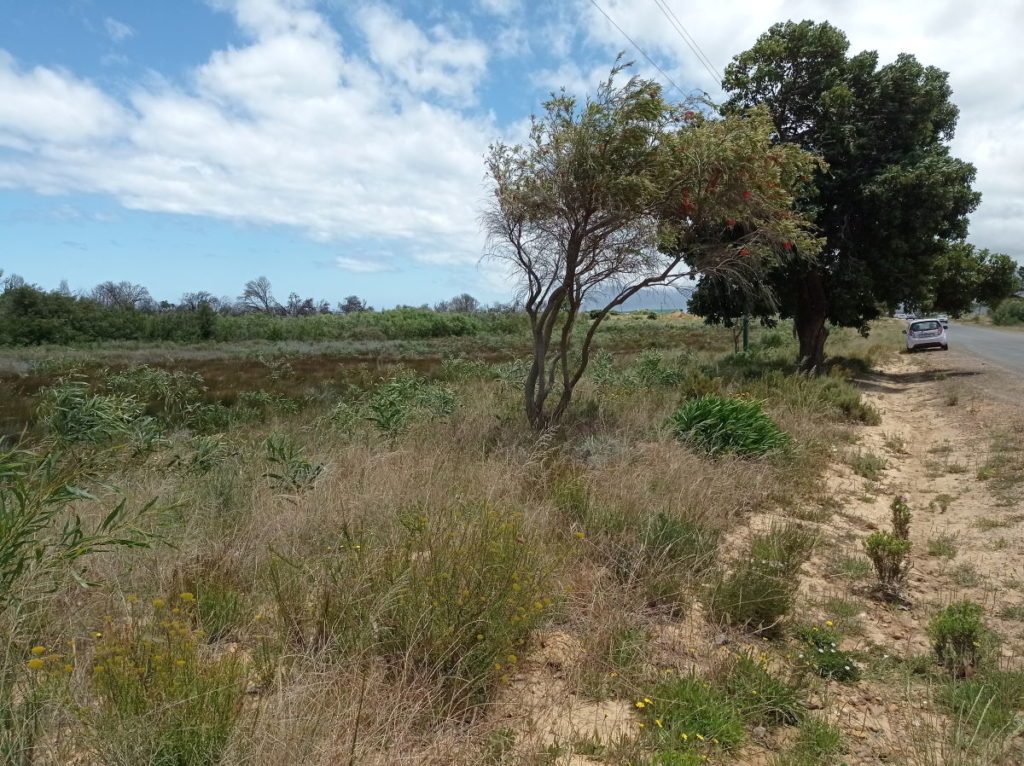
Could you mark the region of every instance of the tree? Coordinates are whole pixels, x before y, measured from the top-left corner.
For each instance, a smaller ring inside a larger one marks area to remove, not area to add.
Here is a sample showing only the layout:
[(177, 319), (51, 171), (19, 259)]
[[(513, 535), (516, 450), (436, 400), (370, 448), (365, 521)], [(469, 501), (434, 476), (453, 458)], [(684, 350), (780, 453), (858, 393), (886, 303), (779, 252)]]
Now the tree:
[(1003, 254), (991, 253), (986, 249), (982, 249), (979, 254), (983, 264), (982, 278), (978, 286), (977, 300), (994, 310), (1002, 301), (1015, 295), (1022, 287), (1021, 279), (1017, 276), (1017, 265), (1010, 256)]
[(245, 285), (243, 293), (239, 300), (247, 311), (252, 312), (270, 314), (277, 313), (279, 305), (273, 297), (271, 283), (265, 276), (261, 276), (256, 279), (248, 281)]
[(126, 281), (116, 283), (112, 281), (106, 281), (94, 287), (90, 297), (97, 302), (107, 307), (123, 309), (149, 308), (155, 305), (146, 287)]
[(967, 218), (981, 197), (971, 189), (976, 169), (948, 154), (958, 115), (944, 71), (921, 65), (912, 55), (900, 54), (894, 63), (879, 67), (875, 51), (847, 57), (849, 45), (844, 33), (827, 23), (804, 22), (775, 24), (747, 51), (736, 56), (726, 70), (723, 86), (731, 95), (725, 109), (732, 112), (763, 104), (770, 112), (777, 142), (798, 145), (820, 154), (829, 168), (816, 172), (798, 207), (816, 223), (825, 241), (819, 256), (772, 269), (769, 280), (779, 299), (780, 315), (794, 318), (803, 366), (815, 369), (823, 360), (828, 323), (867, 331), (867, 323), (888, 307), (922, 300), (927, 294), (932, 262), (944, 253), (949, 243), (966, 236)]
[(368, 306), (365, 301), (354, 295), (349, 295), (343, 302), (339, 302), (338, 307), (339, 312), (346, 315), (348, 314), (369, 311), (373, 311), (372, 307)]
[(220, 300), (207, 291), (198, 291), (183, 294), (180, 301), (179, 306), (182, 310), (193, 311), (198, 310), (204, 303), (215, 311), (220, 307)]
[(466, 313), (475, 313), (481, 310), (481, 305), (479, 301), (468, 293), (463, 293), (453, 298), (449, 301), (442, 301), (434, 305), (434, 311), (439, 312)]
[[(589, 362), (595, 332), (611, 310), (645, 287), (670, 284), (702, 273), (741, 274), (737, 264), (782, 257), (794, 251), (815, 252), (815, 241), (789, 209), (795, 179), (812, 171), (813, 159), (793, 145), (771, 146), (771, 125), (762, 111), (719, 120), (704, 120), (696, 111), (667, 105), (657, 83), (635, 77), (618, 87), (614, 77), (625, 67), (617, 64), (608, 80), (583, 104), (563, 91), (545, 103), (543, 116), (534, 118), (526, 145), (495, 144), (489, 150), (486, 167), (493, 182), (493, 199), (484, 214), (490, 256), (506, 264), (518, 285), (532, 332), (533, 360), (524, 385), (525, 411), (536, 430), (559, 423)], [(589, 313), (589, 324), (576, 329), (584, 301), (593, 291), (604, 293), (603, 306)]]
[(303, 299), (295, 292), (289, 294), (287, 303), (284, 309), (284, 313), (289, 316), (307, 316), (316, 313), (316, 307), (312, 298), (307, 298)]
[(929, 300), (921, 304), (922, 309), (943, 311), (955, 317), (968, 313), (978, 301), (994, 309), (1003, 300), (1012, 296), (1020, 287), (1020, 281), (1017, 276), (1015, 263), (1008, 255), (992, 253), (986, 249), (979, 250), (969, 243), (961, 241), (951, 244), (934, 262)]

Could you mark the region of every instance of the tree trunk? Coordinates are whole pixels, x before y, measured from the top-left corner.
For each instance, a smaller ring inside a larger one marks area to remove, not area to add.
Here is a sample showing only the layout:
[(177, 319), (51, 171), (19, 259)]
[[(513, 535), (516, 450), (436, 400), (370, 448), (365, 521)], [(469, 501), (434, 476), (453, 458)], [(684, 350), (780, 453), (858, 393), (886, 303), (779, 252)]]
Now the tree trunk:
[(824, 360), (824, 346), (829, 333), (826, 326), (828, 311), (828, 304), (823, 275), (819, 269), (812, 269), (800, 277), (794, 326), (799, 343), (799, 363), (801, 371), (819, 370)]

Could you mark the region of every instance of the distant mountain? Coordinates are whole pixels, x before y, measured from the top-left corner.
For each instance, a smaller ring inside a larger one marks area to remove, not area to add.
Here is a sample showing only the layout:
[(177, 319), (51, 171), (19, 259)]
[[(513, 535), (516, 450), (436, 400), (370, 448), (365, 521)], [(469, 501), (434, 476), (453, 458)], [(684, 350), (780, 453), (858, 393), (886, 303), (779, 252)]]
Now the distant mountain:
[[(681, 310), (686, 311), (689, 300), (694, 290), (694, 286), (682, 286), (680, 287), (654, 287), (641, 290), (617, 308), (617, 310), (624, 311), (646, 310), (669, 311)], [(584, 303), (584, 309), (602, 308), (614, 293), (613, 288), (606, 291), (595, 291)]]

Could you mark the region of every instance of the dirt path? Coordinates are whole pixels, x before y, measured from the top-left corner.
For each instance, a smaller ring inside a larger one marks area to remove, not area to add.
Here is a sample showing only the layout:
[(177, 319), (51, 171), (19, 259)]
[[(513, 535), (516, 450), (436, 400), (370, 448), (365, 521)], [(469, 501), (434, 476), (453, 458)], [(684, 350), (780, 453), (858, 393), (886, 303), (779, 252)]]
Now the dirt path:
[[(866, 397), (882, 414), (881, 425), (862, 429), (856, 445), (836, 445), (838, 461), (827, 483), (834, 516), (824, 527), (836, 540), (817, 555), (803, 587), (811, 603), (826, 605), (838, 599), (863, 606), (849, 647), (901, 658), (930, 652), (925, 626), (936, 610), (952, 601), (966, 598), (984, 605), (987, 622), (1004, 638), (1000, 650), (1004, 663), (1016, 666), (1024, 655), (1024, 630), (1019, 615), (1003, 620), (1024, 607), (1024, 507), (1016, 477), (1024, 483), (1024, 438), (1024, 382), (963, 354), (903, 356), (863, 383)], [(852, 686), (833, 685), (830, 705), (856, 744), (850, 763), (877, 763), (907, 755), (907, 740), (916, 728), (929, 728), (930, 709), (901, 690), (867, 680)], [(865, 585), (844, 576), (843, 563), (863, 553), (862, 540), (875, 529), (890, 529), (890, 503), (895, 495), (905, 496), (914, 514), (911, 530), (913, 560), (908, 607), (879, 604), (868, 597)], [(1006, 452), (993, 453), (994, 439)]]

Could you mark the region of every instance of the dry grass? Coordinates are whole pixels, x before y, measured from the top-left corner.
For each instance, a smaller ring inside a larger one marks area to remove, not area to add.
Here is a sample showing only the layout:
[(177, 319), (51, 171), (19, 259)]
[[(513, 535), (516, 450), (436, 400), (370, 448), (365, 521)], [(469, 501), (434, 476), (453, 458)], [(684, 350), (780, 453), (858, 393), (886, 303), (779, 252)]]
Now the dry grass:
[[(181, 757), (180, 764), (415, 764), (550, 763), (573, 752), (601, 752), (608, 762), (643, 759), (652, 752), (636, 735), (644, 720), (633, 707), (637, 697), (670, 674), (713, 668), (720, 628), (706, 618), (703, 604), (722, 567), (755, 536), (746, 523), (820, 491), (820, 475), (833, 446), (871, 416), (840, 373), (820, 381), (787, 378), (788, 347), (766, 350), (746, 362), (716, 361), (720, 347), (665, 360), (686, 375), (699, 371), (721, 394), (756, 397), (794, 444), (784, 453), (760, 459), (708, 458), (678, 445), (660, 426), (681, 401), (679, 384), (637, 383), (630, 356), (616, 358), (614, 380), (582, 383), (572, 419), (562, 433), (535, 436), (526, 429), (513, 385), (471, 376), (450, 383), (457, 405), (450, 416), (417, 411), (405, 428), (386, 435), (362, 418), (342, 427), (329, 417), (339, 395), (318, 371), (313, 382), (288, 378), (290, 397), (305, 387), (312, 391), (296, 412), (275, 411), (221, 433), (209, 465), (193, 460), (200, 445), (190, 431), (168, 431), (165, 444), (146, 454), (123, 453), (105, 467), (104, 479), (138, 503), (157, 496), (169, 507), (153, 527), (166, 542), (144, 550), (117, 550), (87, 559), (87, 575), (103, 585), (86, 591), (70, 582), (40, 610), (8, 623), (13, 668), (23, 666), (29, 646), (74, 644), (74, 668), (65, 687), (48, 687), (35, 741), (37, 763), (54, 763), (96, 750), (97, 725), (89, 713), (98, 703), (93, 683), (98, 632), (118, 631), (135, 620), (132, 604), (194, 592), (200, 605), (180, 618), (199, 634), (196, 651), (204, 663), (234, 654), (246, 669), (233, 698), (241, 708), (226, 746), (213, 757)], [(270, 433), (285, 435), (320, 473), (288, 490), (271, 478), (264, 442)], [(834, 344), (852, 370), (858, 357), (880, 358), (886, 347), (838, 332)], [(76, 506), (86, 520), (100, 520), (116, 493), (97, 488), (102, 500)], [(760, 638), (735, 633), (727, 641), (762, 646)]]

